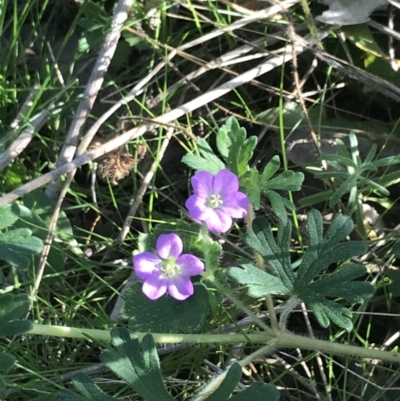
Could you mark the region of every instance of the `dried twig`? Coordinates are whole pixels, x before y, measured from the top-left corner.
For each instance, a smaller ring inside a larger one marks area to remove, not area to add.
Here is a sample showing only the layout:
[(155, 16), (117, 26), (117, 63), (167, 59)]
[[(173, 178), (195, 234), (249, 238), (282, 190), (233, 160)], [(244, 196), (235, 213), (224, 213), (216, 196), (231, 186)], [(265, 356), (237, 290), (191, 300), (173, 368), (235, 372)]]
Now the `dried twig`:
[[(88, 116), (91, 110), (104, 80), (104, 76), (108, 69), (114, 54), (119, 39), (123, 24), (126, 21), (131, 4), (131, 0), (119, 0), (112, 23), (110, 31), (105, 39), (94, 66), (83, 96), (83, 98), (79, 105), (64, 142), (64, 145), (60, 153), (57, 164), (58, 167), (69, 162), (73, 159), (81, 132)], [(58, 187), (55, 183), (48, 186), (46, 193), (49, 197), (54, 198), (58, 191)]]
[[(291, 60), (292, 56), (292, 50), (291, 46), (287, 46), (285, 50), (279, 55), (268, 59), (254, 68), (246, 72), (235, 77), (229, 81), (210, 91), (155, 119), (158, 124), (152, 124), (142, 125), (129, 131), (99, 147), (78, 157), (72, 162), (66, 164), (20, 187), (6, 195), (0, 198), (0, 207), (12, 201), (29, 192), (42, 186), (66, 173), (71, 172), (73, 169), (85, 164), (123, 145), (128, 141), (143, 135), (146, 131), (154, 129), (159, 124), (168, 123), (177, 119), (187, 113), (189, 113), (222, 96), (234, 89), (270, 71), (286, 62)], [(305, 45), (295, 45), (295, 51), (298, 54), (311, 47), (314, 43), (314, 39), (309, 34), (304, 40)], [(323, 30), (319, 34), (320, 41), (329, 33)]]

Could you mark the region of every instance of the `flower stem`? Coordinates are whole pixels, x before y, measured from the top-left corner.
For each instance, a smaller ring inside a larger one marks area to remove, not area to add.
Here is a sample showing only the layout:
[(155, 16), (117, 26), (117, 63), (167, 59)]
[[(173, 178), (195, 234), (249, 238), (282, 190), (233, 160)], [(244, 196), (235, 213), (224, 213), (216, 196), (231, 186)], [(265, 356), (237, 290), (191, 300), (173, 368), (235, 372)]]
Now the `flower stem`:
[(203, 244), (203, 248), (205, 264), (205, 278), (208, 278), (213, 276), (214, 266), (210, 263), (209, 248), (209, 241), (208, 234), (209, 236), (208, 230), (205, 224), (203, 222), (201, 232)]
[[(280, 332), (282, 329), (279, 324), (275, 311), (272, 297), (269, 293), (265, 297), (268, 313), (269, 318), (271, 322), (272, 329), (276, 332)], [(254, 218), (254, 211), (253, 206), (250, 202), (247, 207), (247, 217), (246, 215), (248, 233), (249, 232), (255, 236), (252, 225)], [(259, 269), (264, 270), (264, 261), (261, 255), (254, 251), (255, 256), (256, 264)]]

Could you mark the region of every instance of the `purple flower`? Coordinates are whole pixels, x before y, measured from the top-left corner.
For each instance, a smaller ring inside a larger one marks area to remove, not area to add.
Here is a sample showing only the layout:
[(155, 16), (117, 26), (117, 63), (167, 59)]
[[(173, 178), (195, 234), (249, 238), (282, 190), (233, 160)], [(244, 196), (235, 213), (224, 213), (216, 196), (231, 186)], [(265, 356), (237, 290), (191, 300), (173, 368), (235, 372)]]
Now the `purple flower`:
[(188, 254), (182, 254), (183, 248), (183, 244), (181, 238), (175, 233), (163, 234), (158, 237), (156, 245), (157, 254), (148, 251), (138, 254), (133, 257), (134, 270), (137, 276), (144, 281), (142, 288), (143, 293), (152, 300), (156, 300), (162, 296), (167, 292), (174, 298), (178, 300), (184, 300), (194, 293), (193, 285), (189, 277), (199, 275), (204, 269), (204, 265), (202, 261), (194, 255)]
[(211, 173), (203, 171), (199, 172), (192, 177), (191, 181), (195, 194), (190, 196), (185, 203), (191, 217), (206, 224), (207, 228), (212, 232), (217, 233), (227, 232), (232, 227), (232, 218), (244, 218), (247, 214), (248, 197), (243, 193), (238, 191), (239, 187), (239, 182), (238, 177), (227, 169), (221, 169), (214, 177)]

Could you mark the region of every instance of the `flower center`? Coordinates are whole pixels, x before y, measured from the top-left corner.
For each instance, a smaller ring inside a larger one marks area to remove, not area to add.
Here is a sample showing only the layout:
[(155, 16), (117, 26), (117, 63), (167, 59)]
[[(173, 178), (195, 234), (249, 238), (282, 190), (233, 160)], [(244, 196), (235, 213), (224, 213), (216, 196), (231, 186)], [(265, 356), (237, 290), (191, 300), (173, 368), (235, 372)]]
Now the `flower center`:
[(165, 259), (167, 260), (163, 260), (161, 270), (162, 274), (168, 277), (171, 277), (176, 275), (180, 273), (180, 271), (179, 267), (175, 264), (175, 260), (171, 259)]
[(218, 194), (212, 194), (208, 199), (208, 206), (215, 210), (221, 207), (223, 203), (223, 200), (222, 200), (220, 195)]

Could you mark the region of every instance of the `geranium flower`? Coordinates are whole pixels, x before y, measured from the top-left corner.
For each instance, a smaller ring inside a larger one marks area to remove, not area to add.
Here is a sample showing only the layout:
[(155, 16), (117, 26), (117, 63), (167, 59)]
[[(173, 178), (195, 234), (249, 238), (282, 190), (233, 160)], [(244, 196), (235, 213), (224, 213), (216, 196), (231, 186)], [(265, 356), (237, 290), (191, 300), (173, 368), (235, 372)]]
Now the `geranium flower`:
[(183, 244), (181, 238), (175, 233), (163, 234), (158, 237), (156, 244), (156, 253), (146, 251), (138, 254), (133, 257), (134, 270), (137, 276), (144, 281), (142, 288), (143, 293), (152, 300), (156, 300), (162, 296), (167, 292), (174, 298), (178, 300), (184, 300), (194, 293), (193, 285), (189, 277), (199, 275), (204, 269), (204, 265), (202, 261), (194, 255), (188, 254), (182, 254), (183, 248)]
[(207, 228), (212, 232), (217, 233), (223, 233), (228, 231), (232, 225), (232, 218), (244, 218), (247, 214), (247, 206), (249, 202), (247, 196), (243, 193), (238, 191), (239, 187), (239, 182), (238, 177), (227, 169), (222, 169), (214, 176), (208, 172), (202, 171), (192, 176), (191, 181), (194, 190), (194, 194), (187, 199), (185, 205), (188, 210), (191, 217), (206, 224)]

